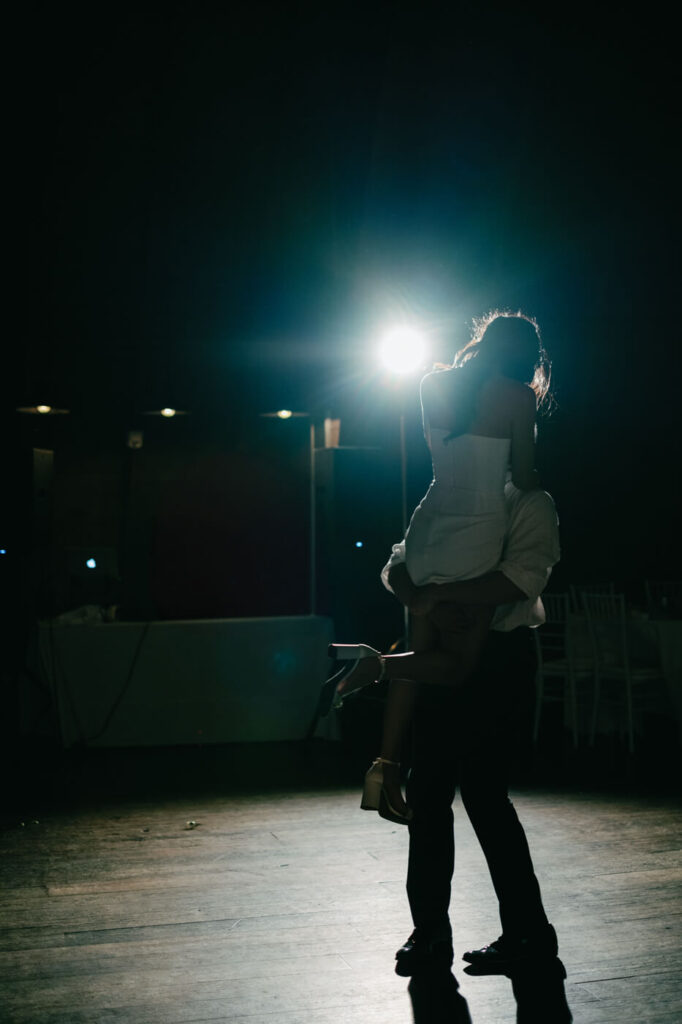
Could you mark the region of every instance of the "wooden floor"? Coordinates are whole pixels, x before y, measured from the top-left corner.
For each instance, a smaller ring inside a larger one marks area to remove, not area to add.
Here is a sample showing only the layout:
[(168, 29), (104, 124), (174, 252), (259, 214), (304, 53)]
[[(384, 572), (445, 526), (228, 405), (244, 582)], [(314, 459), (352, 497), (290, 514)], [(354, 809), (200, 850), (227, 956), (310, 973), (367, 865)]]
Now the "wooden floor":
[[(135, 802), (114, 800), (103, 806), (49, 812), (38, 820), (10, 821), (2, 836), (1, 1020), (27, 1024), (166, 1024), (228, 1021), (232, 1024), (409, 1024), (414, 1014), (406, 980), (393, 974), (393, 953), (412, 930), (404, 890), (407, 832), (359, 809), (358, 791), (338, 789)], [(549, 915), (559, 934), (561, 958), (567, 970), (566, 995), (576, 1022), (678, 1024), (682, 1019), (682, 923), (680, 815), (673, 799), (520, 792), (513, 798), (528, 834)], [(516, 1004), (508, 978), (470, 978), (461, 972), (460, 954), (499, 935), (496, 904), (482, 856), (458, 799), (456, 803), (457, 863), (452, 913), (455, 930), (455, 973), (473, 1022), (497, 1024), (516, 1021)], [(426, 1016), (417, 1005), (417, 1020), (467, 1020), (462, 1002), (459, 1016)], [(551, 1014), (536, 1018), (553, 1024)]]

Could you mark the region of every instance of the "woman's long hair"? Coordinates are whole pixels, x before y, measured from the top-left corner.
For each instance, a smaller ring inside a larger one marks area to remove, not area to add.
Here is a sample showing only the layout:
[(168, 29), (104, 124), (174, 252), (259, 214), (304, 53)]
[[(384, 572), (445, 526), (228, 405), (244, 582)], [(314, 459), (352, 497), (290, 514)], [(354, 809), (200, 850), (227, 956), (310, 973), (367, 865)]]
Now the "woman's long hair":
[(465, 432), (474, 415), (476, 402), (481, 386), (495, 372), (527, 384), (535, 392), (538, 408), (550, 404), (551, 364), (543, 345), (538, 324), (534, 319), (520, 312), (504, 312), (496, 310), (474, 320), (474, 332), (470, 341), (456, 355), (451, 368), (458, 370), (458, 405), (456, 419), (457, 425), (447, 440)]

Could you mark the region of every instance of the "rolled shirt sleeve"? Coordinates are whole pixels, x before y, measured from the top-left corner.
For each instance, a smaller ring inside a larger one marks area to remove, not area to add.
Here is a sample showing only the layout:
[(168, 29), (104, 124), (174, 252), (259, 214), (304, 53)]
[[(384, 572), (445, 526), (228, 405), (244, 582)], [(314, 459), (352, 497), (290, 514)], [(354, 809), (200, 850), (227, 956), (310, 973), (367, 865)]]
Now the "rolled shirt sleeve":
[(538, 490), (521, 492), (508, 483), (505, 493), (509, 511), (508, 531), (499, 568), (506, 577), (528, 596), (528, 600), (498, 607), (493, 617), (492, 628), (501, 631), (508, 631), (519, 625), (538, 626), (545, 620), (544, 610), (540, 597), (549, 580), (552, 568), (560, 559), (558, 519), (553, 499), (547, 492)]
[(391, 555), (388, 561), (381, 571), (381, 580), (386, 589), (392, 593), (394, 593), (393, 589), (390, 585), (389, 580), (389, 573), (392, 567), (405, 562), (405, 539), (393, 545)]
[(547, 492), (541, 491), (517, 492), (513, 499), (516, 503), (510, 517), (509, 526), (499, 570), (531, 599), (536, 599), (546, 587), (552, 568), (560, 559), (558, 520), (553, 500)]

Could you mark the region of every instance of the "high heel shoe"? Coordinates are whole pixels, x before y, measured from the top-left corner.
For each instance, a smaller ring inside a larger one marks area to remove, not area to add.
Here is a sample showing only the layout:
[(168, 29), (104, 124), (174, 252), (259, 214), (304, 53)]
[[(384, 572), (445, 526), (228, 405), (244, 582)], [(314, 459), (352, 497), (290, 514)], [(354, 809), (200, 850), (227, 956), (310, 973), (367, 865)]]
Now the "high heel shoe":
[(400, 763), (379, 757), (372, 764), (366, 774), (361, 802), (361, 809), (368, 810), (377, 810), (380, 816), (390, 821), (401, 824), (409, 824), (413, 816), (413, 811), (409, 807), (404, 814), (394, 808), (391, 804), (384, 787), (383, 765), (394, 765), (398, 767)]
[(358, 689), (350, 690), (346, 693), (338, 693), (338, 686), (356, 667), (359, 661), (366, 658), (375, 657), (379, 659), (381, 668), (377, 681), (383, 679), (385, 668), (381, 653), (365, 644), (330, 644), (328, 648), (328, 654), (333, 659), (346, 662), (350, 660), (352, 664), (345, 664), (322, 685), (318, 701), (317, 717), (326, 717), (332, 708), (340, 708), (345, 698)]

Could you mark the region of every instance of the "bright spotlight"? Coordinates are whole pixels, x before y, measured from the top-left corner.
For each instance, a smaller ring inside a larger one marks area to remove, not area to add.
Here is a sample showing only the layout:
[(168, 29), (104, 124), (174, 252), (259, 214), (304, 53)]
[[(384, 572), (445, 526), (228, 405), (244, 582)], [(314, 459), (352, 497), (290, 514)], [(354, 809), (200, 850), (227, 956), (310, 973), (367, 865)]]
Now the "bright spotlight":
[(86, 564), (87, 568), (90, 569), (95, 569), (97, 564), (95, 559), (91, 557), (91, 558), (87, 559)]
[(276, 415), (281, 419), (286, 419), (291, 418), (293, 414), (291, 410), (286, 409), (282, 409), (277, 411)]
[(407, 374), (423, 366), (426, 356), (426, 344), (423, 334), (416, 329), (406, 325), (401, 325), (393, 328), (385, 333), (380, 349), (380, 358), (387, 369), (399, 374)]
[(41, 414), (50, 414), (52, 407), (48, 405), (37, 405), (36, 408), (37, 412)]
[(168, 418), (174, 417), (177, 414), (175, 409), (167, 407), (160, 410), (160, 414), (165, 417)]

